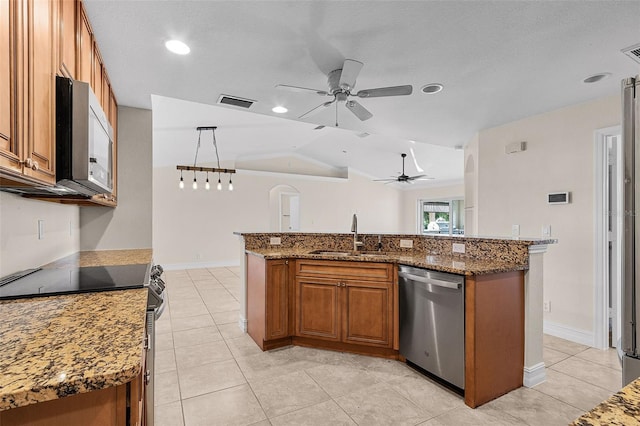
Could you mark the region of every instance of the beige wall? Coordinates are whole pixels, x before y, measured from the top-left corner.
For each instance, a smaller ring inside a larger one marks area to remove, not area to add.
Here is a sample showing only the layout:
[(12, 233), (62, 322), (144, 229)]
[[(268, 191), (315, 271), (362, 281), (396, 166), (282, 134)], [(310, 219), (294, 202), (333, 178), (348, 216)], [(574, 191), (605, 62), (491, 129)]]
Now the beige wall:
[[(390, 186), (374, 182), (369, 178), (352, 173), (349, 179), (318, 178), (272, 173), (238, 173), (233, 179), (235, 190), (230, 192), (225, 188), (220, 192), (214, 189), (207, 192), (201, 188), (194, 192), (188, 184), (183, 191), (178, 189), (179, 173), (172, 167), (154, 168), (153, 220), (154, 258), (165, 266), (231, 265), (239, 263), (240, 246), (238, 237), (233, 235), (233, 231), (268, 232), (272, 227), (269, 191), (277, 185), (289, 185), (300, 191), (300, 232), (350, 232), (352, 213), (358, 213), (359, 232), (367, 233), (398, 233), (403, 220), (398, 211), (402, 201), (402, 192)], [(190, 183), (191, 175), (185, 176), (185, 182)]]
[[(12, 194), (0, 192), (0, 277), (22, 270), (37, 267), (77, 251), (79, 247), (79, 208), (75, 206), (64, 205), (28, 199)], [(44, 220), (44, 228), (43, 239), (38, 240), (38, 220)]]
[[(504, 236), (511, 236), (511, 225), (519, 224), (521, 236), (542, 237), (542, 225), (551, 225), (552, 237), (559, 239), (559, 244), (550, 246), (544, 260), (544, 300), (551, 301), (551, 312), (544, 314), (545, 323), (566, 328), (567, 332), (587, 338), (593, 333), (594, 253), (594, 133), (596, 129), (617, 125), (621, 122), (619, 96), (613, 96), (538, 115), (479, 132), (476, 152), (470, 151), (476, 158), (477, 182), (470, 181), (472, 174), (466, 175), (468, 185), (473, 185), (477, 193), (475, 212), (477, 216), (478, 234)], [(572, 203), (565, 205), (548, 205), (546, 199), (547, 192), (571, 191)], [(518, 141), (527, 141), (527, 151), (513, 154), (505, 154), (505, 144)]]
[(80, 209), (80, 218), (81, 234), (80, 245), (82, 250), (97, 250), (143, 248), (150, 248), (152, 243), (152, 114), (150, 110), (127, 107), (118, 107), (118, 184), (117, 193), (118, 205), (115, 209), (104, 207), (84, 207)]
[(402, 191), (401, 219), (402, 225), (398, 232), (412, 234), (419, 233), (418, 228), (418, 200), (436, 200), (459, 199), (464, 199), (464, 192), (465, 188), (463, 183), (459, 184), (455, 184), (437, 187), (433, 187)]

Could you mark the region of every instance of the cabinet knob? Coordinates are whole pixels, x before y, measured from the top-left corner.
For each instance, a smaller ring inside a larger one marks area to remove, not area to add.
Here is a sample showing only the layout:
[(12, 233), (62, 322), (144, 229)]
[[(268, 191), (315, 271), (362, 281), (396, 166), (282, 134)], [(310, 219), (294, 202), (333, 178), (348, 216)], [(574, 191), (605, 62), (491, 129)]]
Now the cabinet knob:
[(32, 170), (36, 171), (39, 169), (39, 165), (38, 162), (29, 157), (24, 162), (24, 163), (27, 167), (32, 169)]

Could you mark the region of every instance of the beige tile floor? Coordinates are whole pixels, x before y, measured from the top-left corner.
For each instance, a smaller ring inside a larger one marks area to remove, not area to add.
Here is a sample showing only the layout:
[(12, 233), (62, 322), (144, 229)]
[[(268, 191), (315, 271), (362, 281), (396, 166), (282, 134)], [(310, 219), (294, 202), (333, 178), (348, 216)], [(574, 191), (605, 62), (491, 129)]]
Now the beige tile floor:
[(614, 350), (602, 351), (546, 335), (544, 339), (544, 357), (547, 367), (547, 382), (532, 388), (521, 388), (474, 410), (465, 406), (461, 398), (426, 379), (400, 362), (356, 355), (298, 347), (290, 347), (263, 353), (238, 327), (240, 282), (239, 268), (212, 268), (166, 272), (168, 306), (157, 324), (155, 421), (157, 426), (234, 425), (542, 425), (565, 425), (621, 388), (621, 372)]

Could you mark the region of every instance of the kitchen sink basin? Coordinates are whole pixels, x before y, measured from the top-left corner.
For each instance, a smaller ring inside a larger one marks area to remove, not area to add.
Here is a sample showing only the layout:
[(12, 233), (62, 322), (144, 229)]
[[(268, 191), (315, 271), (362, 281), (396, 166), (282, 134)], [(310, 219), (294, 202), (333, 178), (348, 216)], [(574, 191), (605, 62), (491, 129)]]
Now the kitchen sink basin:
[(310, 254), (326, 255), (333, 256), (350, 256), (354, 254), (350, 252), (339, 251), (321, 250), (320, 250), (315, 250), (310, 252)]
[(350, 252), (342, 251), (320, 250), (314, 250), (308, 254), (312, 254), (343, 257), (349, 256), (370, 257), (386, 257), (388, 254), (377, 252), (374, 253), (370, 252)]

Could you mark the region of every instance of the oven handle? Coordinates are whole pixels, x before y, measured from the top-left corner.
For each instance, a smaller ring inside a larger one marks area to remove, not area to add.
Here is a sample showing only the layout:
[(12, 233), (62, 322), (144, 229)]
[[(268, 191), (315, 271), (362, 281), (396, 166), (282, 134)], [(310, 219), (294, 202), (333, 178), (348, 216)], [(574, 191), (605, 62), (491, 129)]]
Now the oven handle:
[(409, 280), (427, 284), (453, 289), (461, 289), (461, 283), (447, 281), (424, 277), (417, 275), (412, 274), (402, 271), (398, 273), (400, 277), (409, 279)]

